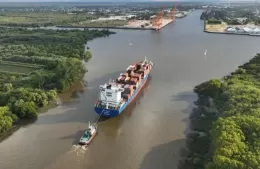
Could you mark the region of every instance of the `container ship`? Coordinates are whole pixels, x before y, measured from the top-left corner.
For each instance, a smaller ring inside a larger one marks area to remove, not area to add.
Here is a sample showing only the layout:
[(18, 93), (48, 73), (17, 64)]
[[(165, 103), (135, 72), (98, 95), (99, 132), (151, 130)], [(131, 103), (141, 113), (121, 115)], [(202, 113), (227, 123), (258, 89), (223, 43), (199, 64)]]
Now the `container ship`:
[(114, 117), (119, 115), (134, 99), (142, 89), (147, 81), (148, 78), (150, 73), (153, 66), (153, 64), (151, 61), (147, 61), (145, 57), (144, 61), (139, 62), (131, 65), (127, 68), (125, 72), (120, 74), (120, 75), (116, 81), (111, 81), (111, 80), (107, 83), (99, 86), (100, 93), (94, 108), (97, 114), (101, 116), (108, 117)]

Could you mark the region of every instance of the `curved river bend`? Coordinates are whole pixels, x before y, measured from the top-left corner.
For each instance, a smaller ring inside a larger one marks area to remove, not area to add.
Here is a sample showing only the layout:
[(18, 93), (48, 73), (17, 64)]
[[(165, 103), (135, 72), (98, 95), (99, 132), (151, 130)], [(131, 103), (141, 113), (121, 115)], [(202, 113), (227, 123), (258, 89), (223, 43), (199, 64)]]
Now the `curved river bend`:
[[(0, 169), (7, 169), (137, 169), (177, 169), (180, 156), (180, 150), (185, 144), (185, 135), (188, 125), (188, 116), (192, 107), (192, 103), (196, 98), (192, 91), (194, 86), (211, 78), (219, 78), (234, 70), (237, 66), (249, 60), (259, 51), (260, 39), (256, 37), (208, 34), (203, 32), (203, 21), (198, 20), (202, 11), (195, 11), (184, 19), (177, 20), (176, 24), (169, 25), (159, 32), (145, 31), (118, 30), (116, 35), (105, 38), (97, 39), (88, 44), (93, 54), (93, 58), (86, 65), (89, 71), (84, 78), (88, 83), (84, 90), (79, 91), (79, 97), (64, 103), (58, 107), (50, 110), (46, 113), (41, 114), (36, 122), (21, 128), (0, 144)], [(94, 121), (98, 117), (92, 109), (98, 94), (98, 86), (111, 79), (115, 78), (133, 62), (144, 59), (145, 56), (154, 62), (155, 66), (152, 72), (150, 81), (143, 92), (139, 96), (135, 104), (131, 105), (125, 112), (116, 118), (105, 120), (99, 123), (98, 135), (86, 150), (74, 146), (86, 129), (88, 121)], [(203, 56), (206, 49), (208, 56)], [(63, 94), (62, 97), (67, 97), (70, 95)], [(75, 86), (77, 90), (81, 86)]]

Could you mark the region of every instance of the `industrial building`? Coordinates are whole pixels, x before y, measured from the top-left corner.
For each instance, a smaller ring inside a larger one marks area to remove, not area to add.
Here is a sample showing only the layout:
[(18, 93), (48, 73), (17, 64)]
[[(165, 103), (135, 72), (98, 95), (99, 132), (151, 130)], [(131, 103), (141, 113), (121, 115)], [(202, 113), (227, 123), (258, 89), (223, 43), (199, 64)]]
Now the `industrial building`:
[(235, 27), (228, 27), (226, 28), (226, 32), (235, 33), (242, 33), (255, 34), (259, 34), (260, 36), (260, 27), (254, 26), (237, 26)]

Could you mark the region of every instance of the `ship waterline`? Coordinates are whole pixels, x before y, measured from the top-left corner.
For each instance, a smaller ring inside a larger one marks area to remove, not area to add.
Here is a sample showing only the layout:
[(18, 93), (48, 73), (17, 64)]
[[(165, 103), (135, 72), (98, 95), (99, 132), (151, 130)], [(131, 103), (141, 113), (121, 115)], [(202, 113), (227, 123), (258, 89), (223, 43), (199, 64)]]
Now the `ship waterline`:
[(130, 104), (134, 101), (134, 99), (143, 88), (146, 83), (152, 69), (153, 65), (152, 61), (147, 61), (145, 57), (145, 60), (141, 62), (130, 65), (126, 70), (126, 72), (120, 74), (120, 76), (116, 81), (116, 83), (110, 81), (108, 84), (102, 85), (100, 87), (99, 99), (97, 101), (94, 108), (97, 114), (101, 116), (110, 117), (114, 117), (118, 115)]

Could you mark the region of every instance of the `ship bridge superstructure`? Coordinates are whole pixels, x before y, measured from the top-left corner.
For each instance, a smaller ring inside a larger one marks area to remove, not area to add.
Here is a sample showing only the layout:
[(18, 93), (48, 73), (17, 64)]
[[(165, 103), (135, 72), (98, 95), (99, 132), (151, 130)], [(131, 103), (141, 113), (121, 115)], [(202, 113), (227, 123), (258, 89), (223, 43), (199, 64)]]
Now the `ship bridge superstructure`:
[(142, 88), (147, 80), (150, 72), (153, 66), (152, 62), (147, 60), (145, 56), (145, 58), (143, 61), (132, 64), (127, 68), (125, 72), (121, 73), (119, 77), (114, 81), (109, 80), (109, 82), (99, 86), (100, 94), (99, 92), (99, 97), (95, 105), (95, 110), (98, 114), (109, 117), (115, 116), (119, 114), (125, 109), (127, 105), (129, 105)]
[(99, 90), (100, 88), (100, 92), (99, 101), (100, 101), (102, 105), (104, 105), (106, 109), (112, 108), (113, 109), (121, 108), (120, 107), (122, 102), (122, 98), (121, 95), (123, 91), (124, 93), (124, 88), (122, 88), (122, 85), (112, 82), (107, 83), (109, 84), (100, 85)]

